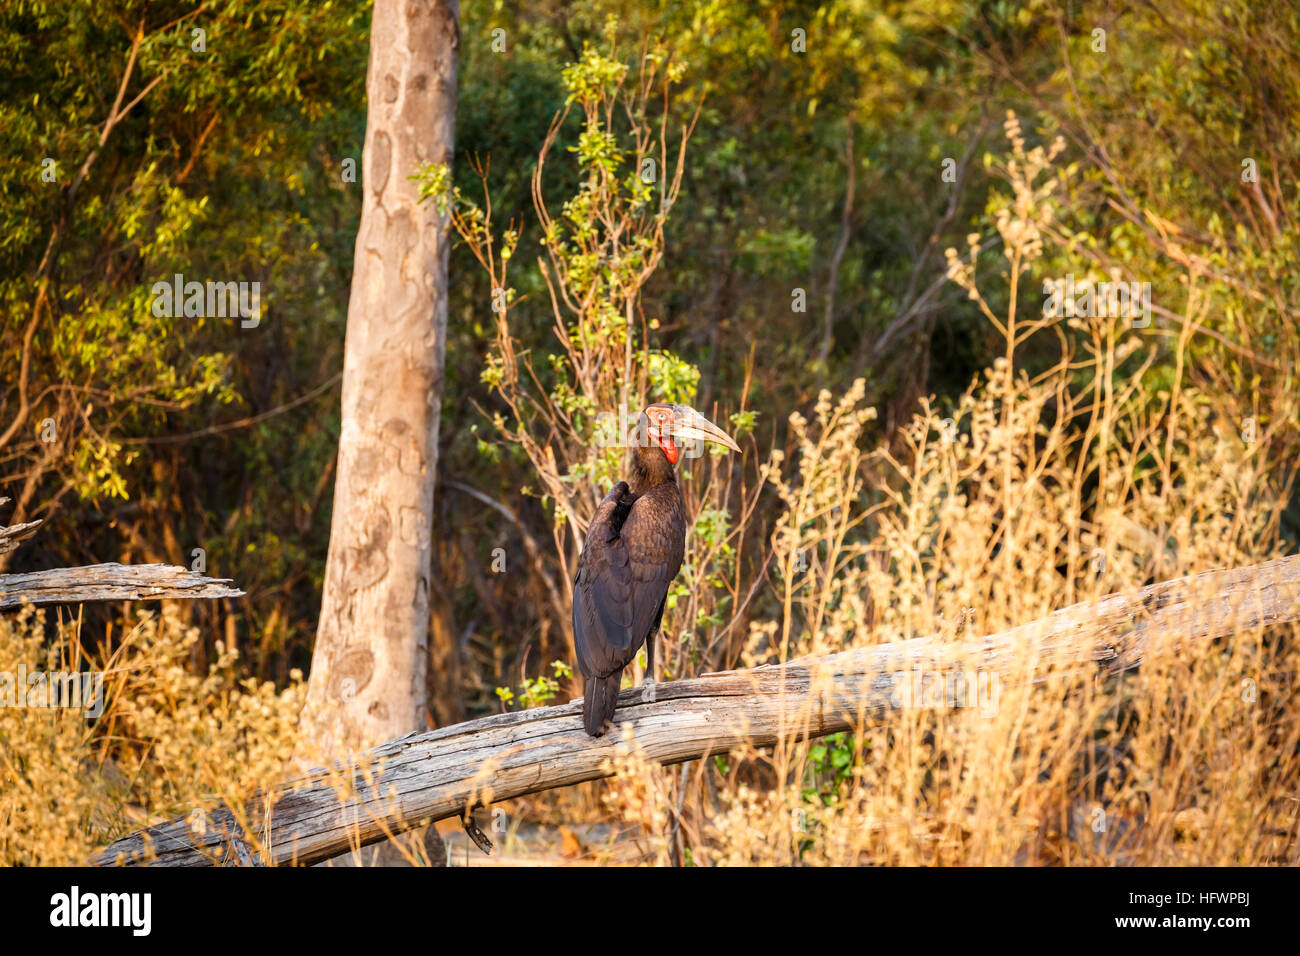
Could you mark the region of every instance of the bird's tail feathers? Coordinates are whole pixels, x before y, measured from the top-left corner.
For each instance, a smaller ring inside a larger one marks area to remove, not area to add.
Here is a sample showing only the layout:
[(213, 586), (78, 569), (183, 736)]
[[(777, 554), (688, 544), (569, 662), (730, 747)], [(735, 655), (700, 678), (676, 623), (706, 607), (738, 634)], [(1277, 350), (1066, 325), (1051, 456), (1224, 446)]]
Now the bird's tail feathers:
[(622, 674), (620, 670), (606, 677), (592, 677), (587, 680), (583, 700), (583, 718), (586, 732), (593, 737), (603, 736), (610, 727), (616, 708)]

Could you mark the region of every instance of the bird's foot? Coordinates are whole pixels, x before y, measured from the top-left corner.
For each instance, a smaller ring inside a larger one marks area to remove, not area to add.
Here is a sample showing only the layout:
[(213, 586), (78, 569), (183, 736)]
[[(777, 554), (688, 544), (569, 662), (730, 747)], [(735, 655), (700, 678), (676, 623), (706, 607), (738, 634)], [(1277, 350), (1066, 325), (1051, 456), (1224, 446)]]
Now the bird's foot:
[(647, 676), (643, 681), (642, 686), (641, 700), (645, 703), (651, 703), (655, 701), (655, 682), (652, 677)]

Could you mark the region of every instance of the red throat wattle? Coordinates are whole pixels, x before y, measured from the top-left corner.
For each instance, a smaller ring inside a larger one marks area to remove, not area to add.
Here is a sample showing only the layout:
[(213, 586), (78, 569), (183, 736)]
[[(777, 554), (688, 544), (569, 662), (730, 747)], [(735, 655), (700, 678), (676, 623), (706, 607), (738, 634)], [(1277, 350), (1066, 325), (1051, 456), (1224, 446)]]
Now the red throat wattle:
[(657, 437), (658, 443), (669, 463), (675, 465), (678, 459), (679, 451), (671, 436), (660, 434)]

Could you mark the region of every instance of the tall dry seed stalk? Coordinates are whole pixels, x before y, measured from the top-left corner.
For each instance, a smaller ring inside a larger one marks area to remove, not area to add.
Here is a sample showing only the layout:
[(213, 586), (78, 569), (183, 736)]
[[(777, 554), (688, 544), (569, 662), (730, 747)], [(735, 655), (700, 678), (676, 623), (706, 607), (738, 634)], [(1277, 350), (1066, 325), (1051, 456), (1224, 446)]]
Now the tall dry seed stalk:
[[(987, 241), (972, 235), (967, 256), (948, 250), (949, 277), (967, 291), (1005, 341), (1005, 351), (946, 415), (925, 401), (895, 447), (864, 453), (858, 440), (873, 411), (863, 407), (861, 382), (839, 399), (823, 392), (811, 419), (791, 417), (796, 446), (788, 458), (775, 452), (765, 471), (785, 507), (772, 538), (779, 615), (751, 626), (746, 664), (933, 634), (954, 645), (1028, 621), (1075, 602), (1185, 574), (1260, 561), (1281, 554), (1280, 516), (1295, 475), (1265, 434), (1244, 442), (1233, 398), (1190, 387), (1188, 338), (1176, 339), (1174, 387), (1154, 391), (1144, 377), (1158, 353), (1123, 317), (1052, 318), (1020, 304), (1057, 216), (1059, 144), (1028, 149), (1017, 120), (1008, 116), (1009, 155), (1000, 169), (1011, 191), (991, 201), (1009, 306), (996, 314), (983, 291)], [(800, 737), (815, 715), (791, 712), (787, 738), (763, 753), (750, 748), (693, 767), (684, 777), (638, 763), (630, 740), (615, 792), (639, 795), (624, 806), (625, 820), (662, 837), (664, 805), (670, 809), (680, 858), (702, 864), (1191, 864), (1296, 863), (1300, 730), (1294, 679), (1299, 662), (1290, 628), (1243, 631), (1217, 642), (1187, 642), (1179, 634), (1159, 634), (1140, 669), (1114, 681), (1046, 665), (1025, 645), (1022, 671), (960, 701), (944, 697), (945, 684), (900, 674), (904, 691), (879, 725), (863, 718), (860, 732), (811, 744)], [(1017, 365), (1018, 351), (1031, 336), (1047, 334), (1061, 344), (1058, 361), (1033, 377)], [(1205, 307), (1188, 275), (1187, 316)]]

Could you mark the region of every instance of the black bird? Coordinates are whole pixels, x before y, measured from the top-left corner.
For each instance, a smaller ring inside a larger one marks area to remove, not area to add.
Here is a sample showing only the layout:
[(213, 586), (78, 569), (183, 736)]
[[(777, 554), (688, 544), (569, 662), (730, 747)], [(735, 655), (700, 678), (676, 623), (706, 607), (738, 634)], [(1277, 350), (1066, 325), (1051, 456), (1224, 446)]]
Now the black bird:
[(643, 643), (647, 646), (646, 684), (654, 684), (654, 638), (660, 626), (669, 585), (680, 569), (684, 555), (686, 528), (685, 506), (674, 470), (687, 440), (698, 454), (701, 441), (713, 441), (740, 452), (737, 442), (689, 406), (657, 403), (640, 412), (633, 449), (630, 482), (619, 481), (599, 505), (590, 524), (574, 582), (573, 625), (579, 667), (586, 679), (583, 703), (584, 727), (591, 736), (601, 736), (608, 730), (615, 711), (623, 669), (633, 660)]

